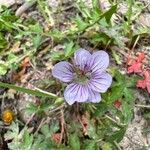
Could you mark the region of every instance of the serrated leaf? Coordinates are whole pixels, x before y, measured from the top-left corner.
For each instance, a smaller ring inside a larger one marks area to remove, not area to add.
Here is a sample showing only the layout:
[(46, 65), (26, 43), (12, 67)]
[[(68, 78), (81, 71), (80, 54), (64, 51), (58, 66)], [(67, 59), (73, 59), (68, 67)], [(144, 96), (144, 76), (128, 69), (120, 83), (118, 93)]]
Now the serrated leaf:
[(117, 9), (117, 5), (115, 5), (111, 7), (104, 15), (104, 16), (106, 19), (107, 23), (110, 23), (112, 15), (115, 13), (116, 13)]
[(120, 56), (113, 50), (112, 49), (112, 53), (115, 60), (118, 65), (121, 65), (122, 64)]
[(7, 72), (8, 67), (3, 63), (0, 61), (0, 75), (5, 75)]
[(23, 138), (22, 145), (19, 145), (23, 148), (21, 149), (27, 150), (31, 150), (31, 148), (33, 140), (33, 135), (30, 135), (28, 131), (26, 129), (24, 132)]
[(64, 48), (65, 52), (65, 57), (67, 57), (71, 56), (74, 52), (73, 45), (74, 47), (74, 42), (72, 41), (70, 42), (65, 44), (65, 50)]
[(96, 142), (92, 140), (87, 140), (84, 144), (84, 148), (82, 149), (87, 150), (97, 150), (96, 146)]
[[(133, 90), (129, 89), (130, 88), (125, 88), (124, 91), (124, 96), (126, 100), (126, 101), (131, 102), (135, 102), (133, 101), (134, 99), (134, 94)], [(131, 104), (131, 103), (130, 102), (130, 104)]]
[(79, 138), (76, 133), (72, 134), (70, 136), (70, 142), (71, 150), (80, 150), (80, 142)]
[(122, 105), (122, 113), (124, 117), (124, 123), (128, 124), (131, 120), (133, 116), (133, 112), (132, 109), (133, 109), (131, 105), (126, 102), (125, 101)]
[(43, 30), (39, 23), (38, 23), (34, 25), (29, 25), (30, 32), (31, 31), (35, 33), (43, 33)]
[(0, 50), (3, 49), (5, 49), (7, 47), (8, 43), (7, 41), (1, 32), (0, 33)]
[(88, 136), (93, 139), (97, 139), (98, 137), (96, 133), (96, 125), (95, 127), (94, 121), (91, 120), (89, 123), (89, 126), (87, 132)]
[(33, 45), (36, 49), (40, 46), (42, 38), (41, 35), (38, 35), (32, 38)]
[(112, 132), (114, 133), (109, 137), (108, 137), (107, 141), (108, 140), (110, 142), (115, 142), (113, 141), (120, 142), (122, 140), (126, 131), (126, 127), (121, 128), (119, 131)]
[(76, 24), (78, 28), (78, 30), (82, 31), (83, 30), (89, 25), (85, 22), (83, 20), (79, 15), (77, 15), (75, 21)]
[(65, 57), (65, 55), (63, 51), (57, 51), (59, 52), (55, 52), (51, 54), (51, 59), (54, 61), (58, 61), (59, 60), (60, 61), (64, 59)]
[(112, 87), (111, 92), (112, 90), (110, 97), (110, 101), (107, 102), (109, 103), (114, 102), (116, 100), (121, 99), (124, 93), (123, 94), (124, 89), (124, 85), (120, 84), (119, 85)]

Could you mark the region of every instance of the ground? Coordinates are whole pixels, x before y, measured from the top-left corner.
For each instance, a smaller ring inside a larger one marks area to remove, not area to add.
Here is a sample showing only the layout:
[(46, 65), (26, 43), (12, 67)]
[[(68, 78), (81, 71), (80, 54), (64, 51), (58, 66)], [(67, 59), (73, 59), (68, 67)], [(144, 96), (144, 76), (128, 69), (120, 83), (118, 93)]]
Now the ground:
[[(150, 71), (150, 47), (149, 42), (150, 14), (150, 1), (146, 0), (132, 1), (111, 1), (103, 0), (99, 1), (64, 0), (38, 0), (28, 1), (20, 0), (16, 1), (12, 0), (10, 1), (0, 0), (0, 6), (4, 4), (7, 8), (1, 7), (0, 25), (0, 87), (0, 103), (1, 109), (0, 134), (0, 149), (22, 150), (39, 149), (45, 150), (50, 149), (84, 149), (91, 150), (95, 149), (110, 150), (146, 150), (150, 149), (150, 115), (149, 111), (150, 107), (150, 96), (148, 88), (138, 88), (136, 81), (144, 79), (143, 70)], [(113, 76), (113, 83), (107, 93), (102, 94), (103, 100), (98, 104), (85, 103), (85, 104), (76, 103), (71, 106), (65, 103), (63, 92), (67, 84), (55, 79), (51, 73), (55, 64), (61, 61), (71, 61), (76, 50), (82, 47), (92, 53), (102, 49), (106, 51), (110, 57), (110, 65), (107, 71)], [(142, 52), (145, 56), (140, 62), (142, 71), (129, 73), (128, 68), (133, 65), (130, 61), (136, 61)], [(6, 83), (10, 85), (3, 85), (1, 82)], [(11, 86), (15, 84), (18, 88)], [(24, 86), (26, 89), (19, 88)], [(149, 83), (150, 79), (145, 82)]]

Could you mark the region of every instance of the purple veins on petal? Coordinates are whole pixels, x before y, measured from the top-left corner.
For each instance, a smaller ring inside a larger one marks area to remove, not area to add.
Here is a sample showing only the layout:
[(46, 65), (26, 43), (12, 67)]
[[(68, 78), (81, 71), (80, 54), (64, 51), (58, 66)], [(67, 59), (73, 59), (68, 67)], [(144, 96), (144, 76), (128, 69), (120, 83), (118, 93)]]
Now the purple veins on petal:
[(103, 93), (107, 91), (107, 90), (110, 86), (112, 82), (112, 78), (111, 75), (110, 75), (107, 73), (103, 73), (105, 72), (101, 73), (101, 75), (97, 76), (92, 76), (92, 78), (89, 82), (88, 84), (91, 89), (95, 91)]
[(108, 67), (109, 63), (109, 58), (108, 54), (104, 51), (96, 51), (98, 52), (94, 52), (91, 57), (91, 59), (89, 59), (89, 63), (88, 63), (90, 67), (90, 68), (92, 71), (93, 72), (103, 72)]
[(99, 92), (94, 91), (89, 88), (88, 90), (89, 94), (88, 101), (89, 102), (97, 103), (101, 101), (101, 96)]
[(52, 75), (56, 78), (64, 82), (71, 82), (73, 79), (73, 75), (74, 77), (73, 72), (74, 74), (73, 67), (69, 62), (63, 61), (61, 62), (60, 62), (55, 65), (54, 66), (53, 70), (52, 71)]
[(74, 55), (74, 57), (75, 65), (79, 67), (79, 69), (84, 70), (87, 65), (88, 61), (91, 57), (91, 56), (90, 52), (86, 50), (81, 48), (82, 49), (77, 50)]
[(73, 65), (68, 62), (64, 61), (57, 63), (54, 67), (52, 71), (52, 75), (56, 78), (64, 82), (72, 82), (66, 88), (64, 92), (64, 97), (66, 101), (69, 105), (71, 105), (76, 102), (90, 102), (97, 103), (101, 101), (101, 97), (100, 93), (103, 93), (107, 91), (107, 90), (110, 86), (112, 82), (112, 76), (105, 72), (105, 71), (109, 64), (109, 58), (108, 54), (104, 51), (99, 51), (95, 52), (91, 55), (89, 51), (86, 50), (81, 48), (82, 49), (77, 50), (74, 55), (74, 65)]
[(83, 102), (87, 101), (88, 97), (88, 90), (86, 86), (73, 83), (69, 85), (68, 85), (65, 90), (64, 95), (66, 102), (70, 105), (71, 105), (75, 102)]

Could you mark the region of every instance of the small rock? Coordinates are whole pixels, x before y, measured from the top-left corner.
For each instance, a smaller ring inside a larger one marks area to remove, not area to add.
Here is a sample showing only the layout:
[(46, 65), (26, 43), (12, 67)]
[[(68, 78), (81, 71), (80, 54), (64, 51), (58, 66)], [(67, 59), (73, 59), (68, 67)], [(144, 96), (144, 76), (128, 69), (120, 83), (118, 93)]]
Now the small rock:
[(4, 6), (2, 5), (9, 7), (17, 2), (14, 0), (0, 0), (0, 6)]

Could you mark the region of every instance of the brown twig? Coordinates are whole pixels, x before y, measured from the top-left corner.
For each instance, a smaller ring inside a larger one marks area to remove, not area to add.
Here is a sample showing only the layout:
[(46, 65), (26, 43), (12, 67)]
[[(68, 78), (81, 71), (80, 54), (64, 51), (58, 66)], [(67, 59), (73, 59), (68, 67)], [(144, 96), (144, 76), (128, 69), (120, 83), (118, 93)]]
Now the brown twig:
[(65, 131), (64, 127), (65, 123), (64, 117), (64, 113), (62, 109), (61, 110), (61, 131), (59, 143), (60, 145), (62, 142), (63, 136), (64, 134), (64, 129)]
[(25, 126), (27, 126), (33, 118), (35, 115), (35, 113), (33, 113), (26, 123)]

